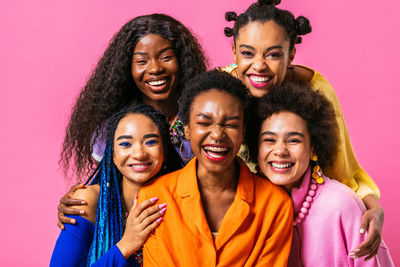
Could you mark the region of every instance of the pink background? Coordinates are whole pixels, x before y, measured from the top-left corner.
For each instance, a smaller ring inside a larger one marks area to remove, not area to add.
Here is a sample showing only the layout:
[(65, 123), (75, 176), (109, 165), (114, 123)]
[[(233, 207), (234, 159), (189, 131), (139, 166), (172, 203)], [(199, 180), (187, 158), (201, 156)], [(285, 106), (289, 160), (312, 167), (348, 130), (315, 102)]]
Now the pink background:
[[(48, 264), (59, 230), (56, 226), (56, 208), (59, 198), (67, 188), (57, 164), (65, 128), (73, 101), (112, 36), (127, 20), (138, 15), (159, 12), (170, 14), (192, 29), (200, 39), (214, 67), (231, 63), (231, 40), (223, 36), (223, 27), (230, 25), (224, 21), (224, 12), (229, 10), (242, 11), (253, 1), (244, 0), (162, 1), (116, 1), (92, 0), (82, 1), (18, 0), (14, 1), (2, 1), (0, 9), (0, 57), (1, 61), (0, 136), (0, 157), (2, 184), (0, 191), (1, 226), (0, 231), (0, 266), (44, 266)], [(375, 180), (382, 192), (381, 203), (385, 211), (384, 238), (391, 251), (395, 263), (400, 264), (400, 231), (395, 227), (399, 220), (396, 189), (400, 184), (398, 174), (393, 171), (400, 158), (399, 118), (400, 110), (398, 85), (400, 54), (398, 47), (400, 41), (398, 15), (400, 11), (399, 0), (376, 1), (348, 0), (325, 1), (315, 0), (283, 0), (280, 7), (290, 9), (296, 15), (304, 15), (311, 20), (313, 32), (303, 38), (303, 43), (298, 47), (295, 63), (307, 65), (319, 71), (332, 83), (340, 100), (353, 144), (360, 163)]]

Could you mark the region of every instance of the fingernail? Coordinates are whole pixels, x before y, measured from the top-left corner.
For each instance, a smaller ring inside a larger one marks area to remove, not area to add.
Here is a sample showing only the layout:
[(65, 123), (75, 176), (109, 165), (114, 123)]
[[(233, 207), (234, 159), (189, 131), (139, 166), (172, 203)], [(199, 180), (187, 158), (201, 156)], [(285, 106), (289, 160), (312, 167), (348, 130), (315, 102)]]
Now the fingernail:
[(356, 254), (354, 252), (350, 252), (349, 255), (350, 256), (352, 257)]
[(355, 253), (360, 251), (359, 247), (358, 249), (357, 247), (354, 251)]
[(135, 197), (136, 201), (138, 198), (138, 194), (136, 194)]
[(79, 213), (83, 215), (84, 214), (84, 210), (80, 210)]
[(153, 197), (155, 198), (151, 198), (150, 201), (153, 202), (157, 201), (158, 199), (158, 197)]
[(160, 208), (158, 209), (162, 209), (165, 208), (167, 204), (165, 203), (162, 204), (158, 206)]
[(157, 220), (158, 223), (162, 221), (162, 217), (161, 217), (158, 219)]
[(71, 223), (75, 223), (75, 219), (71, 219), (70, 221)]
[(86, 201), (81, 201), (81, 204), (86, 204)]
[(166, 209), (167, 208), (164, 208), (162, 209), (158, 212), (162, 215), (165, 213)]
[(365, 233), (365, 229), (363, 228), (360, 229), (360, 234), (364, 234)]

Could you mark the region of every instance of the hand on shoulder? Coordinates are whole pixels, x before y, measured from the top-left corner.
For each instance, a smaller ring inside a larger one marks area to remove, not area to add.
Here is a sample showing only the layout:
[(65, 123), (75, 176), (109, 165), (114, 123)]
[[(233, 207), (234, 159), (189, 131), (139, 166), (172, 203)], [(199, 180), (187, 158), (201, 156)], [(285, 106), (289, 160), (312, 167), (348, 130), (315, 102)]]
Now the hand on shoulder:
[(86, 201), (88, 203), (87, 204), (79, 206), (71, 206), (71, 208), (77, 208), (81, 209), (85, 211), (85, 214), (83, 215), (82, 216), (94, 224), (96, 219), (97, 206), (99, 195), (100, 189), (99, 185), (93, 185), (83, 188), (79, 189), (75, 191), (72, 197), (73, 198), (81, 199)]

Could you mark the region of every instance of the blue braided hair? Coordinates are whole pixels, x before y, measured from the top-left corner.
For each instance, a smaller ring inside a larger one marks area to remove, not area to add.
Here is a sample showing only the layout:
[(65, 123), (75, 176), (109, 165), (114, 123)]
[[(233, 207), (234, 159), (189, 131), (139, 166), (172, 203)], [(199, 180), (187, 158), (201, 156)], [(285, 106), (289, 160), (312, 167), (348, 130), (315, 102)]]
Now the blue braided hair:
[(169, 136), (169, 126), (164, 115), (149, 105), (141, 104), (135, 106), (128, 106), (124, 108), (119, 112), (111, 117), (108, 122), (106, 146), (103, 159), (85, 183), (92, 185), (99, 184), (100, 188), (93, 241), (89, 253), (87, 262), (89, 267), (122, 238), (124, 232), (123, 217), (123, 211), (121, 201), (121, 185), (122, 175), (114, 163), (113, 158), (114, 133), (120, 120), (129, 114), (142, 114), (148, 117), (158, 126), (164, 147), (164, 160), (162, 170), (154, 177), (174, 171), (183, 167), (183, 162), (171, 143)]

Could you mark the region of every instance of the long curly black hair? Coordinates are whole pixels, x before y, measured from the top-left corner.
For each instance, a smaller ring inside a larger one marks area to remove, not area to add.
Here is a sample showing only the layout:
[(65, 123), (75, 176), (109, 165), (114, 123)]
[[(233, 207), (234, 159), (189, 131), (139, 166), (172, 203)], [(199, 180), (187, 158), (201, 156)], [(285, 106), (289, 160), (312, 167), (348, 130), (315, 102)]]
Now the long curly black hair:
[(148, 34), (156, 34), (168, 40), (172, 45), (179, 64), (179, 80), (177, 88), (179, 94), (187, 81), (197, 74), (206, 71), (208, 65), (202, 49), (194, 35), (181, 23), (168, 15), (160, 14), (153, 14), (137, 17), (126, 23), (112, 39), (85, 86), (79, 95), (73, 108), (71, 117), (66, 130), (66, 134), (62, 148), (60, 163), (66, 174), (70, 169), (72, 159), (74, 163), (74, 170), (78, 176), (85, 175), (94, 169), (95, 163), (91, 156), (93, 141), (97, 139), (108, 118), (129, 104), (141, 101), (139, 91), (132, 77), (131, 66), (134, 48), (140, 39)]

